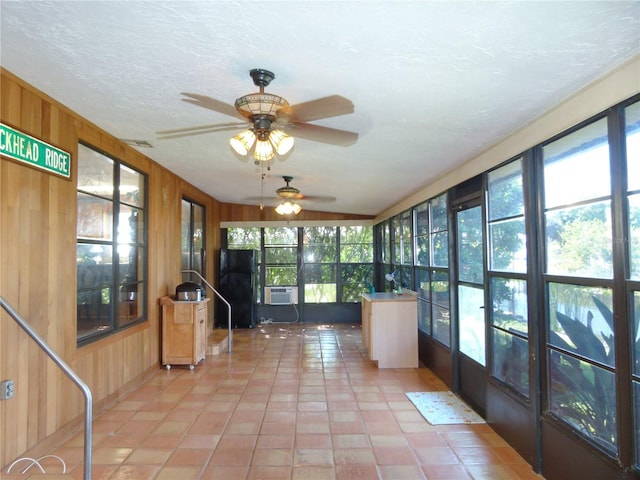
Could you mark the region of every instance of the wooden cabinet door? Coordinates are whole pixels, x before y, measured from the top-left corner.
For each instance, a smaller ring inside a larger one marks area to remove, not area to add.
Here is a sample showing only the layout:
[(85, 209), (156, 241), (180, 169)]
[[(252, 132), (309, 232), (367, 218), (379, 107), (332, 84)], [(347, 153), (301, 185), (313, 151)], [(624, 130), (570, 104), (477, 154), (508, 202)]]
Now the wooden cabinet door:
[(188, 365), (192, 367), (205, 358), (207, 342), (207, 299), (200, 302), (174, 301), (169, 297), (161, 297), (163, 315), (162, 324), (162, 364), (168, 366), (172, 364), (181, 365)]
[(195, 363), (196, 363), (205, 358), (207, 341), (206, 334), (206, 325), (207, 311), (206, 304), (202, 303), (197, 307), (195, 319)]
[(362, 324), (362, 339), (363, 347), (367, 349), (370, 356), (371, 343), (370, 338), (371, 321), (372, 309), (372, 302), (365, 298), (362, 298), (361, 306), (362, 310), (362, 316), (361, 320)]

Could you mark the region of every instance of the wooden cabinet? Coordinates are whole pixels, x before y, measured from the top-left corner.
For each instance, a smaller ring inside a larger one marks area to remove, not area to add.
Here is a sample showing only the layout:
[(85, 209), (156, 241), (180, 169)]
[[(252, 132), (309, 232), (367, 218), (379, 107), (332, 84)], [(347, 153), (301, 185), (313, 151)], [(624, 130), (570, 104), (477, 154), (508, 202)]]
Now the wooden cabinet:
[(169, 295), (160, 299), (162, 310), (162, 363), (168, 369), (173, 365), (190, 365), (191, 369), (206, 357), (207, 335), (207, 303), (210, 299), (204, 299), (200, 301), (174, 301)]
[(363, 344), (368, 350), (368, 354), (370, 359), (378, 362), (378, 368), (418, 368), (419, 364), (418, 353), (417, 312), (417, 294), (406, 289), (402, 295), (384, 292), (362, 295), (362, 330)]

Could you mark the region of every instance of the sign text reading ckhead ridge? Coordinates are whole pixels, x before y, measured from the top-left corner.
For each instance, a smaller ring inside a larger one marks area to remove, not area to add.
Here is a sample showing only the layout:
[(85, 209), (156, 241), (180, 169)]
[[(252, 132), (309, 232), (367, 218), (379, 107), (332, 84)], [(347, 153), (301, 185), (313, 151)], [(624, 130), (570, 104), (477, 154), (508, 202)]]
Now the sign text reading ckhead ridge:
[(55, 147), (0, 123), (0, 154), (4, 155), (10, 158), (70, 179), (71, 154)]

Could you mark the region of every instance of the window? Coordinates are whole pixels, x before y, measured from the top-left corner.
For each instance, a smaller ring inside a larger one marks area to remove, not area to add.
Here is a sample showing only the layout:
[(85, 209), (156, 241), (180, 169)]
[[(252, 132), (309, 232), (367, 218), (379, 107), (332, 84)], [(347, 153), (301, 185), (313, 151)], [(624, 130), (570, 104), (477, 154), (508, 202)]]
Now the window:
[(390, 234), (391, 230), (391, 219), (387, 219), (387, 220), (375, 226), (375, 238), (377, 249), (378, 268), (375, 272), (375, 284), (379, 290), (380, 289), (386, 290), (389, 282), (385, 279), (385, 275), (393, 270), (392, 268), (391, 251), (391, 238)]
[(633, 345), (632, 352), (632, 377), (635, 425), (634, 433), (635, 453), (635, 465), (640, 467), (640, 290), (636, 290), (631, 297), (631, 301), (630, 318), (633, 319), (630, 326), (632, 332), (631, 337)]
[(370, 291), (373, 285), (373, 229), (369, 226), (339, 226), (340, 264), (341, 293), (339, 297), (342, 302), (359, 302), (363, 293)]
[[(395, 219), (402, 228), (398, 230), (396, 237), (401, 245), (410, 244), (411, 249), (404, 247), (396, 250), (410, 260), (411, 268), (400, 266), (403, 270), (402, 281), (405, 286), (406, 274), (410, 275), (409, 285), (418, 292), (418, 329), (449, 347), (450, 343), (450, 318), (448, 254), (448, 216), (447, 194), (445, 193), (419, 205), (408, 211), (408, 215), (400, 214)], [(406, 231), (411, 232), (408, 238), (400, 233)]]
[(449, 259), (448, 244), (448, 221), (447, 194), (443, 194), (429, 201), (430, 218), (431, 222), (430, 229), (430, 257), (431, 295), (432, 308), (431, 317), (433, 338), (450, 347), (451, 340), (450, 323), (449, 271), (448, 266)]
[(255, 227), (232, 227), (227, 229), (223, 229), (223, 237), (226, 233), (227, 249), (254, 250), (257, 252), (257, 271), (254, 278), (256, 293), (256, 299), (257, 303), (262, 303), (263, 296), (262, 279), (262, 266), (261, 257), (262, 253), (261, 246), (261, 228)]
[[(373, 228), (369, 226), (325, 226), (297, 228), (291, 227), (264, 228), (264, 242), (261, 242), (261, 228), (225, 228), (228, 249), (252, 249), (260, 251), (263, 243), (265, 254), (265, 274), (267, 286), (301, 286), (304, 292), (304, 303), (315, 303), (359, 302), (363, 293), (370, 291), (373, 284)], [(303, 276), (298, 277), (298, 251), (303, 256), (302, 268)], [(300, 244), (297, 233), (301, 231)]]
[(629, 240), (628, 244), (629, 272), (628, 284), (629, 314), (629, 326), (631, 345), (632, 379), (635, 426), (634, 431), (635, 453), (635, 465), (640, 467), (640, 103), (635, 103), (625, 108), (626, 158), (627, 184), (626, 192), (628, 213), (627, 230)]
[[(617, 430), (614, 341), (616, 333), (613, 324), (612, 279), (613, 275), (611, 209), (611, 172), (606, 118), (602, 118), (543, 147), (544, 191), (544, 227), (546, 262), (547, 322), (548, 408), (551, 413), (597, 445), (613, 453), (617, 452)], [(571, 188), (567, 188), (567, 178), (571, 178)]]
[(413, 265), (413, 248), (412, 225), (412, 210), (407, 210), (398, 216), (400, 230), (399, 234), (400, 246), (400, 254), (399, 263), (402, 265)]
[(414, 232), (415, 244), (414, 249), (415, 253), (414, 262), (416, 266), (429, 266), (429, 203), (426, 202), (414, 208)]
[(227, 231), (227, 244), (229, 249), (251, 249), (261, 251), (261, 229), (257, 227), (251, 228), (229, 228)]
[[(612, 278), (613, 273), (612, 256), (611, 199), (611, 182), (609, 158), (609, 145), (605, 118), (560, 140), (544, 147), (544, 188), (547, 273), (551, 274), (583, 277)], [(572, 178), (571, 188), (567, 188), (567, 178)]]
[(304, 286), (304, 295), (305, 303), (332, 303), (337, 301), (337, 227), (304, 227), (303, 232)]
[(431, 335), (430, 283), (429, 270), (429, 236), (430, 232), (429, 227), (429, 202), (425, 202), (413, 208), (413, 219), (414, 223), (413, 227), (414, 237), (414, 266), (415, 286), (418, 297), (418, 330)]
[(388, 220), (381, 225), (381, 236), (380, 240), (381, 246), (380, 251), (381, 259), (380, 257), (381, 262), (385, 264), (390, 265), (392, 261), (391, 256), (390, 224)]
[[(206, 263), (205, 265), (206, 251), (205, 222), (206, 217), (204, 207), (186, 199), (182, 199), (182, 211), (181, 215), (182, 231), (182, 261), (181, 270), (196, 270), (202, 277), (206, 277)], [(186, 277), (196, 283), (200, 284), (202, 280), (195, 275), (190, 274)]]
[(485, 336), (486, 322), (484, 312), (484, 254), (482, 208), (479, 204), (475, 206), (458, 211), (456, 216), (458, 281), (457, 294), (458, 292), (457, 307), (459, 338), (459, 351), (483, 366), (486, 364), (486, 341)]
[[(489, 315), (487, 369), (493, 380), (520, 397), (520, 403), (537, 407), (537, 392), (545, 423), (569, 438), (578, 438), (632, 474), (640, 472), (640, 103), (637, 95), (590, 120), (525, 152), (522, 156), (485, 173), (484, 233), (486, 260), (484, 272), (476, 268), (479, 262), (466, 262), (462, 255), (479, 253), (476, 248), (458, 252), (457, 304), (459, 317), (465, 315), (464, 305), (482, 303), (465, 284), (481, 285), (483, 273)], [(449, 246), (448, 218), (456, 220), (459, 245), (470, 247), (469, 239), (479, 232), (466, 229), (468, 218), (462, 217), (462, 229), (458, 223), (462, 211), (472, 207), (463, 182), (445, 194), (413, 207), (414, 280), (418, 294), (418, 330), (450, 347)], [(394, 262), (403, 260), (402, 214), (375, 224), (377, 286), (384, 284), (384, 274), (391, 270)], [(461, 334), (458, 348), (469, 357), (474, 358)], [(470, 327), (461, 319), (459, 327), (467, 333)], [(463, 198), (458, 211), (457, 198)]]
[(487, 180), (487, 225), (489, 246), (488, 253), (489, 294), (491, 309), (490, 336), (492, 348), (491, 375), (524, 396), (529, 397), (528, 324), (527, 281), (526, 275), (527, 266), (524, 199), (522, 169), (522, 159), (520, 158), (488, 173)]
[(294, 286), (298, 285), (298, 262), (297, 258), (298, 246), (298, 229), (295, 227), (275, 227), (264, 229), (264, 240), (265, 286)]
[(415, 289), (414, 282), (413, 255), (413, 250), (414, 246), (412, 229), (413, 219), (413, 210), (409, 209), (401, 213), (397, 218), (399, 225), (399, 249), (400, 257), (395, 261), (401, 265), (396, 265), (399, 275), (396, 277), (399, 281), (400, 286), (413, 290)]
[(81, 144), (78, 151), (77, 210), (77, 344), (85, 344), (145, 319), (146, 289), (146, 176), (112, 158)]

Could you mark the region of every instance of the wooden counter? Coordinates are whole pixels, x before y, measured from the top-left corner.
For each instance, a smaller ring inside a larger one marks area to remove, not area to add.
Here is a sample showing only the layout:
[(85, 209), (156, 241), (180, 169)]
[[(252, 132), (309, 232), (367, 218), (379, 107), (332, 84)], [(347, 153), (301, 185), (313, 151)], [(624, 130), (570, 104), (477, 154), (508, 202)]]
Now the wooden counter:
[(159, 299), (162, 307), (162, 363), (168, 369), (173, 365), (189, 365), (191, 369), (198, 363), (205, 358), (206, 353), (207, 337), (206, 321), (207, 317), (207, 306), (208, 298), (198, 301), (174, 301), (169, 295)]
[(383, 292), (362, 295), (362, 328), (363, 344), (368, 350), (369, 358), (378, 362), (378, 368), (419, 368), (418, 351), (417, 293), (405, 289), (402, 294)]

